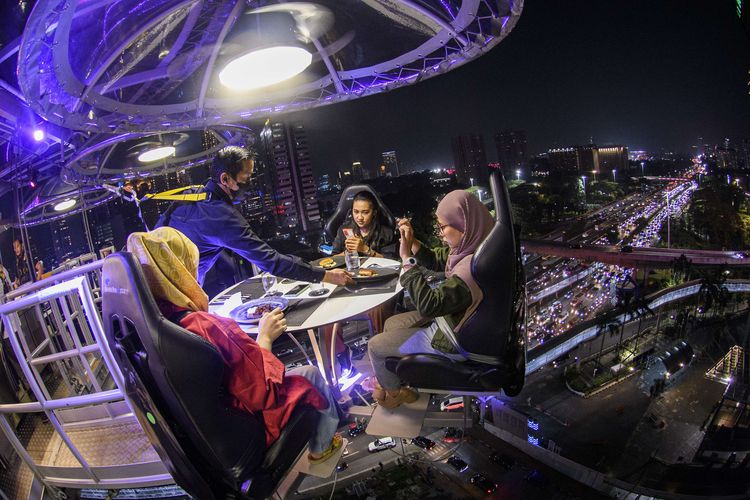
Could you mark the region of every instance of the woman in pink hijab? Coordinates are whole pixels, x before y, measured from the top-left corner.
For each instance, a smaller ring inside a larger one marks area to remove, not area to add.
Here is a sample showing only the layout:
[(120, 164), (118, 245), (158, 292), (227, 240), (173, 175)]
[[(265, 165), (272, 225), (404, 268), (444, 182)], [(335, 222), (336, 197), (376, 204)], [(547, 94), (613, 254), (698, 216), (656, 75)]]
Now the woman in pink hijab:
[[(411, 354), (437, 354), (459, 361), (465, 360), (434, 319), (440, 317), (446, 319), (443, 324), (456, 331), (481, 300), (482, 294), (471, 273), (471, 262), (473, 254), (492, 229), (494, 222), (487, 208), (473, 195), (461, 190), (455, 190), (446, 195), (437, 206), (435, 228), (445, 246), (429, 249), (414, 238), (412, 226), (407, 219), (401, 219), (398, 224), (401, 238), (400, 253), (405, 271), (399, 281), (408, 292), (417, 310), (390, 317), (385, 323), (383, 333), (372, 338), (368, 345), (371, 362), (378, 380), (373, 396), (381, 406), (391, 409), (403, 403), (414, 402), (418, 397), (416, 391), (403, 386), (399, 378), (384, 366), (387, 357), (401, 357)], [(434, 289), (429, 286), (424, 272), (429, 270), (445, 272), (446, 280)]]

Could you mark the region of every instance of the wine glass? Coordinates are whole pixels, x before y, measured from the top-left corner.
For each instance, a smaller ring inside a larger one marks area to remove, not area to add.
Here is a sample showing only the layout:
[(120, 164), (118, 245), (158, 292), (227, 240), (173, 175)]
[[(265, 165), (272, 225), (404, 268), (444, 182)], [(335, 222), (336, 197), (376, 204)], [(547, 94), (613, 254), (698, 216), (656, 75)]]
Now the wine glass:
[(269, 291), (274, 287), (277, 282), (276, 276), (266, 272), (261, 275), (261, 279), (263, 288), (267, 295), (272, 297), (276, 293)]

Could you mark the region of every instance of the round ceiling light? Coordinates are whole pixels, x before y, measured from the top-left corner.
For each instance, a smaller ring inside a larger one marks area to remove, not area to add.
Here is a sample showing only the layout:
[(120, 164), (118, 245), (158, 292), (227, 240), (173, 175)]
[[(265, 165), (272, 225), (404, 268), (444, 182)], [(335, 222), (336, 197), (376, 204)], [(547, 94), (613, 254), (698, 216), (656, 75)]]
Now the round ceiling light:
[(59, 212), (65, 211), (76, 205), (76, 200), (74, 199), (70, 199), (70, 198), (62, 201), (54, 205), (53, 210)]
[(176, 150), (174, 146), (162, 146), (147, 150), (142, 153), (138, 156), (138, 160), (143, 163), (151, 162), (163, 159), (168, 157), (174, 155)]
[(219, 79), (224, 86), (234, 90), (250, 90), (264, 87), (285, 81), (297, 75), (306, 69), (312, 63), (312, 54), (303, 48), (295, 46), (276, 46), (252, 51), (229, 62), (219, 73)]

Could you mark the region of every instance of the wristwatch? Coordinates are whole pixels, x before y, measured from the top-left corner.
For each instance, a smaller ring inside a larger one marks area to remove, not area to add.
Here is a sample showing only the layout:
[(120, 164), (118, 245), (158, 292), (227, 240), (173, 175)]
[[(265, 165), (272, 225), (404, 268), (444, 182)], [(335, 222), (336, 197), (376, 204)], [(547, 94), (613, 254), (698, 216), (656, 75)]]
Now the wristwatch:
[(403, 264), (404, 267), (413, 267), (417, 265), (418, 263), (416, 259), (412, 256), (411, 256), (404, 261)]

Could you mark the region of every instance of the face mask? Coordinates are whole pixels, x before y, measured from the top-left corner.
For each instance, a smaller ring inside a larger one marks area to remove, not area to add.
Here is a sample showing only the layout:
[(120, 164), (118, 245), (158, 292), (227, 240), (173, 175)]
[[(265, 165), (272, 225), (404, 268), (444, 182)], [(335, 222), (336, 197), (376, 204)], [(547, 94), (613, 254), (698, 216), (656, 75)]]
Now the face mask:
[(238, 189), (232, 192), (232, 199), (235, 201), (241, 201), (245, 199), (249, 196), (252, 189), (252, 183), (250, 181), (241, 183), (237, 182)]

